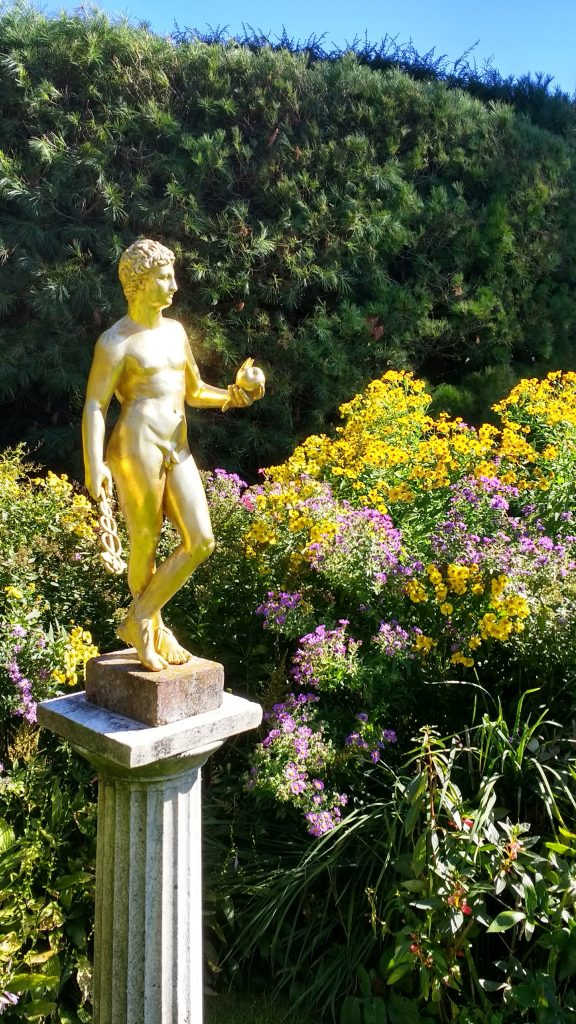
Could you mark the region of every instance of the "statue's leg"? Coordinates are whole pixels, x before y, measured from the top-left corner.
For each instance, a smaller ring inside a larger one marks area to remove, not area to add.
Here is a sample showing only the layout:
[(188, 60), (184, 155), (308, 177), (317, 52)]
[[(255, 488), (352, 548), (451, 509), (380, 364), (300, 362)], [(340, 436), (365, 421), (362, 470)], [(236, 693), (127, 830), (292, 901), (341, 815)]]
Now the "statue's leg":
[(166, 477), (163, 462), (163, 453), (154, 445), (149, 444), (145, 446), (135, 443), (130, 447), (129, 458), (123, 457), (110, 446), (107, 455), (129, 536), (128, 583), (134, 600), (125, 619), (118, 629), (118, 635), (129, 645), (135, 647), (140, 660), (145, 667), (155, 671), (161, 670), (168, 663), (155, 651), (154, 638), (155, 623), (136, 616), (136, 607), (139, 596), (148, 586), (155, 572), (155, 555), (161, 531), (163, 516), (163, 505)]
[(170, 598), (179, 590), (193, 572), (212, 552), (214, 543), (208, 507), (200, 475), (191, 456), (187, 455), (167, 472), (164, 499), (164, 512), (181, 535), (181, 543), (157, 569), (145, 590), (138, 598), (136, 615), (152, 620)]

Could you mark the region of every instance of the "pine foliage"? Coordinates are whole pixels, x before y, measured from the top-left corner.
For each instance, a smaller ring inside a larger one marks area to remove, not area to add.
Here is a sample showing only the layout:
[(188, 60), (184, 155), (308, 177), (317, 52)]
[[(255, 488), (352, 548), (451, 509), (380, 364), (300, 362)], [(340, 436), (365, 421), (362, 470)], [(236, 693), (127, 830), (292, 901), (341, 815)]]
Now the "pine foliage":
[[(570, 343), (576, 318), (574, 144), (567, 118), (531, 117), (488, 96), (488, 83), (477, 80), (467, 92), (447, 75), (410, 73), (391, 62), (378, 66), (356, 52), (323, 59), (309, 47), (271, 46), (265, 41), (204, 40), (184, 32), (172, 40), (95, 12), (48, 17), (28, 7), (12, 6), (0, 14), (0, 441), (25, 437), (42, 443), (44, 458), (75, 457), (80, 408), (95, 337), (124, 310), (114, 267), (123, 248), (140, 235), (157, 237), (176, 251), (180, 287), (173, 313), (198, 335), (195, 346), (205, 379), (225, 385), (244, 356), (253, 355), (269, 374), (269, 399), (250, 411), (225, 418), (205, 412), (191, 418), (192, 441), (202, 463), (253, 467), (278, 460), (298, 436), (323, 428), (341, 402), (389, 367), (412, 367), (436, 383), (475, 388), (498, 367), (507, 385), (517, 364), (574, 365)], [(565, 114), (566, 98), (548, 96)]]

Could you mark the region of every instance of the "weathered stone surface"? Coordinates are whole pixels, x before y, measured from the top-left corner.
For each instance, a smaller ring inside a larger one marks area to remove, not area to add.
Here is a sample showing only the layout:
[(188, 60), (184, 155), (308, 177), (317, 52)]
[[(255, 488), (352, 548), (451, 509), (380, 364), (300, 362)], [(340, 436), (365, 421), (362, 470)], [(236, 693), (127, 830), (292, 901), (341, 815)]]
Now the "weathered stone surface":
[[(111, 778), (99, 763), (100, 776), (98, 809), (97, 876), (93, 994), (94, 1024), (202, 1024), (202, 953), (200, 765), (185, 758), (178, 772), (170, 762), (165, 762), (166, 774), (153, 780), (140, 778), (140, 773), (125, 772)], [(212, 751), (206, 750), (202, 760)]]
[(67, 739), (99, 772), (99, 788), (93, 1010), (93, 1024), (202, 1024), (201, 845), (200, 795), (200, 767), (225, 738), (259, 725), (263, 710), (256, 704), (225, 692), (220, 708), (155, 728), (87, 702), (85, 694), (72, 694), (38, 705), (39, 723)]
[(262, 718), (262, 709), (258, 704), (225, 692), (220, 708), (172, 723), (154, 728), (88, 702), (84, 693), (77, 693), (43, 702), (38, 707), (38, 722), (85, 752), (102, 756), (111, 764), (134, 769), (151, 765), (156, 762), (219, 743), (227, 737), (258, 727)]
[(216, 709), (221, 705), (224, 683), (224, 668), (218, 663), (195, 657), (183, 665), (171, 666), (160, 672), (152, 672), (143, 668), (133, 647), (92, 658), (86, 666), (86, 699), (92, 703), (154, 727), (167, 724)]

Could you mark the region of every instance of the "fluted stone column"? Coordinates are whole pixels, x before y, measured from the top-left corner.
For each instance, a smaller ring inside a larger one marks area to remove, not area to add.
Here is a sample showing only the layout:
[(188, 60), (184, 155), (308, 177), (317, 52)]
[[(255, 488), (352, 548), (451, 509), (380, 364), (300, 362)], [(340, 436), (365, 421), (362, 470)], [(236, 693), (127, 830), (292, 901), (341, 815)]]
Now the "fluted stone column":
[(93, 1024), (202, 1024), (201, 834), (200, 767), (225, 738), (259, 725), (262, 712), (258, 705), (226, 693), (219, 709), (154, 728), (88, 703), (82, 693), (44, 702), (39, 709), (39, 723), (64, 737), (97, 769), (99, 777)]

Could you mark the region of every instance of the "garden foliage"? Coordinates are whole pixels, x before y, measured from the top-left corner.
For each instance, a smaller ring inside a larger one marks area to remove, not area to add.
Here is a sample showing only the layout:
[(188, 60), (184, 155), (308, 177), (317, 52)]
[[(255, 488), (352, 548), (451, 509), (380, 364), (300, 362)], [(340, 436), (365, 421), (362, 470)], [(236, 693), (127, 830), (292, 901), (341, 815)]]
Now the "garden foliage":
[[(243, 683), (266, 704), (265, 729), (244, 776), (255, 801), (253, 822), (228, 773), (217, 775), (212, 796), (237, 817), (233, 865), (221, 882), (238, 907), (236, 956), (265, 955), (294, 997), (337, 1009), (344, 995), (342, 1023), (387, 1020), (569, 1021), (575, 1013), (573, 904), (576, 892), (573, 868), (576, 798), (573, 749), (576, 546), (573, 504), (576, 375), (569, 373), (521, 381), (495, 409), (499, 423), (473, 428), (460, 419), (429, 416), (430, 395), (410, 373), (390, 371), (345, 405), (336, 434), (309, 437), (286, 462), (265, 472), (262, 484), (248, 488), (221, 470), (209, 485), (216, 532), (227, 520), (234, 524), (212, 566), (198, 570), (196, 590), (204, 610), (194, 629), (208, 652), (226, 632), (229, 646), (235, 650), (235, 686)], [(317, 839), (311, 850), (279, 839), (278, 832), (301, 829)], [(234, 611), (218, 595), (225, 575), (237, 598)], [(193, 625), (197, 611), (193, 600), (181, 613)], [(261, 857), (251, 864), (252, 841)]]
[[(389, 371), (345, 404), (335, 433), (311, 435), (254, 487), (221, 468), (205, 477), (218, 546), (214, 555), (169, 606), (181, 638), (197, 652), (226, 662), (228, 686), (262, 700), (267, 714), (261, 735), (238, 740), (208, 764), (205, 781), (209, 899), (207, 956), (212, 969), (228, 978), (251, 957), (251, 983), (275, 979), (316, 1014), (333, 1012), (344, 1024), (419, 1021), (549, 1024), (573, 1019), (575, 956), (574, 642), (576, 629), (576, 536), (573, 501), (576, 424), (576, 374), (555, 372), (542, 379), (523, 380), (495, 407), (495, 422), (475, 428), (456, 418), (432, 415), (425, 385), (406, 371)], [(114, 621), (127, 597), (125, 581), (106, 576), (99, 565), (93, 507), (65, 477), (39, 473), (12, 450), (0, 464), (2, 762), (0, 789), (0, 996), (7, 1019), (50, 1019), (66, 1024), (88, 1021), (94, 821), (90, 774), (60, 746), (39, 747), (34, 721), (35, 701), (81, 683), (83, 664), (94, 649), (114, 646)], [(176, 540), (168, 526), (161, 542), (167, 551)]]
[[(229, 419), (204, 411), (191, 424), (195, 452), (233, 468), (266, 464), (290, 451), (295, 438), (326, 427), (339, 403), (389, 366), (410, 367), (445, 385), (438, 399), (477, 414), (509, 388), (519, 365), (545, 362), (571, 367), (570, 342), (574, 327), (574, 143), (562, 99), (539, 87), (485, 84), (484, 101), (413, 62), (380, 60), (362, 51), (333, 57), (308, 48), (270, 47), (266, 41), (203, 40), (183, 32), (171, 40), (97, 13), (49, 17), (19, 4), (3, 8), (0, 18), (0, 152), (1, 364), (2, 440), (42, 442), (44, 459), (77, 452), (77, 420), (95, 338), (124, 308), (114, 269), (122, 249), (139, 235), (156, 236), (176, 250), (180, 292), (173, 311), (191, 331), (202, 372), (214, 383), (226, 383), (245, 355), (252, 354), (267, 371), (272, 402)], [(481, 82), (469, 76), (460, 82), (481, 93)]]
[(39, 475), (38, 469), (23, 462), (21, 449), (3, 452), (0, 463), (0, 1012), (14, 1020), (49, 1020), (64, 1024), (85, 1024), (89, 1021), (91, 932), (93, 927), (94, 851), (96, 815), (92, 770), (62, 745), (36, 730), (36, 702), (82, 685), (86, 660), (97, 652), (90, 630), (96, 628), (100, 641), (110, 640), (114, 604), (110, 584), (98, 563), (97, 524), (91, 503), (65, 478), (49, 472)]

